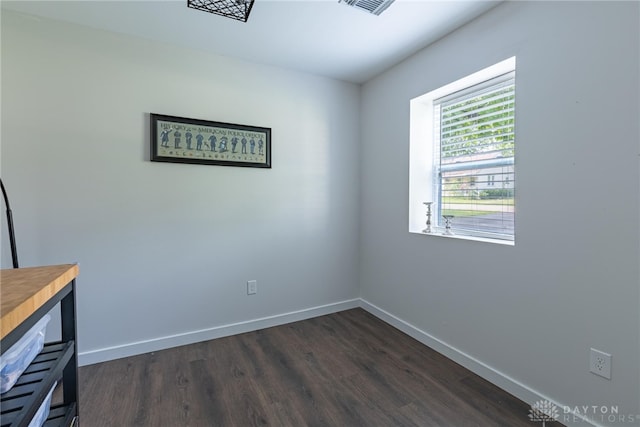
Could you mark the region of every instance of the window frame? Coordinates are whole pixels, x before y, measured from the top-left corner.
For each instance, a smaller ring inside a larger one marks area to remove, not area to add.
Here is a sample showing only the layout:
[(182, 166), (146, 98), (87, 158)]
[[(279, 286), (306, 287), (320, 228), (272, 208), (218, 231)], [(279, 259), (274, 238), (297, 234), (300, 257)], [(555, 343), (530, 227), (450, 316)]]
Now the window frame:
[[(425, 202), (432, 202), (431, 231), (428, 235), (440, 236), (510, 245), (515, 245), (515, 224), (513, 237), (507, 235), (480, 231), (458, 230), (454, 235), (444, 235), (444, 226), (439, 226), (439, 219), (435, 216), (441, 214), (438, 202), (439, 176), (435, 161), (439, 161), (439, 152), (434, 152), (434, 145), (439, 142), (439, 136), (434, 132), (440, 132), (434, 113), (434, 101), (438, 101), (458, 98), (466, 93), (474, 93), (496, 84), (496, 81), (515, 79), (516, 57), (511, 57), (494, 65), (410, 100), (410, 132), (409, 229), (411, 233), (425, 234), (426, 216)], [(515, 168), (510, 180), (515, 192)], [(483, 181), (476, 179), (476, 187)], [(515, 164), (515, 153), (511, 162)]]

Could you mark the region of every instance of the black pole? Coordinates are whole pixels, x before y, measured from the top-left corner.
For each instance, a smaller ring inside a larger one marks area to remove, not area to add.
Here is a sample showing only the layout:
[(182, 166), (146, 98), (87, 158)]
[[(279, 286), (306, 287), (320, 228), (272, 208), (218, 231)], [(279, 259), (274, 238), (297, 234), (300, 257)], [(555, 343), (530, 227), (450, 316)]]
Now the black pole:
[(3, 183), (1, 179), (0, 177), (0, 185), (4, 199), (6, 207), (6, 212), (8, 227), (11, 250), (13, 266), (13, 268), (19, 268), (18, 259), (15, 239), (14, 224), (13, 226), (12, 212), (10, 208), (8, 197)]

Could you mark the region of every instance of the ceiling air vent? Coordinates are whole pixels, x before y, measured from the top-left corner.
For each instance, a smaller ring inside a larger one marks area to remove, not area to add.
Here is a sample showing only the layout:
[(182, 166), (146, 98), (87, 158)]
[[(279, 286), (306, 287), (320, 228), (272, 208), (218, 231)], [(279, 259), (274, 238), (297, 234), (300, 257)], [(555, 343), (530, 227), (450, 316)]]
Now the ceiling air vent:
[(375, 15), (379, 15), (385, 10), (392, 4), (394, 0), (339, 0), (339, 2), (355, 8)]

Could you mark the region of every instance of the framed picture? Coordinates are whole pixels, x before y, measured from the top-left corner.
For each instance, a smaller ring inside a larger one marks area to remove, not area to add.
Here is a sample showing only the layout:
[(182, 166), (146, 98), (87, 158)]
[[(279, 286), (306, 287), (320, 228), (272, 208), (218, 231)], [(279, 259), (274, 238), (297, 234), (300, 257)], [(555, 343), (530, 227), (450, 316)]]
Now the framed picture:
[(184, 163), (265, 168), (271, 168), (271, 129), (267, 128), (185, 118), (151, 113), (150, 139), (151, 149), (151, 161), (162, 162)]

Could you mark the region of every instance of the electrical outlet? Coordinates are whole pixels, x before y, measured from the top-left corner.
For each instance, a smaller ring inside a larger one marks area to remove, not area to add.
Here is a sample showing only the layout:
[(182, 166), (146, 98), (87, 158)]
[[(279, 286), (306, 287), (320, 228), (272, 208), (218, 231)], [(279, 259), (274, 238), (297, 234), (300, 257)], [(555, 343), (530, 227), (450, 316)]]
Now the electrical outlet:
[(590, 351), (590, 372), (608, 379), (611, 379), (611, 355), (595, 349), (591, 348)]
[(248, 295), (252, 295), (257, 293), (257, 281), (255, 280), (251, 280), (247, 282), (247, 293)]

